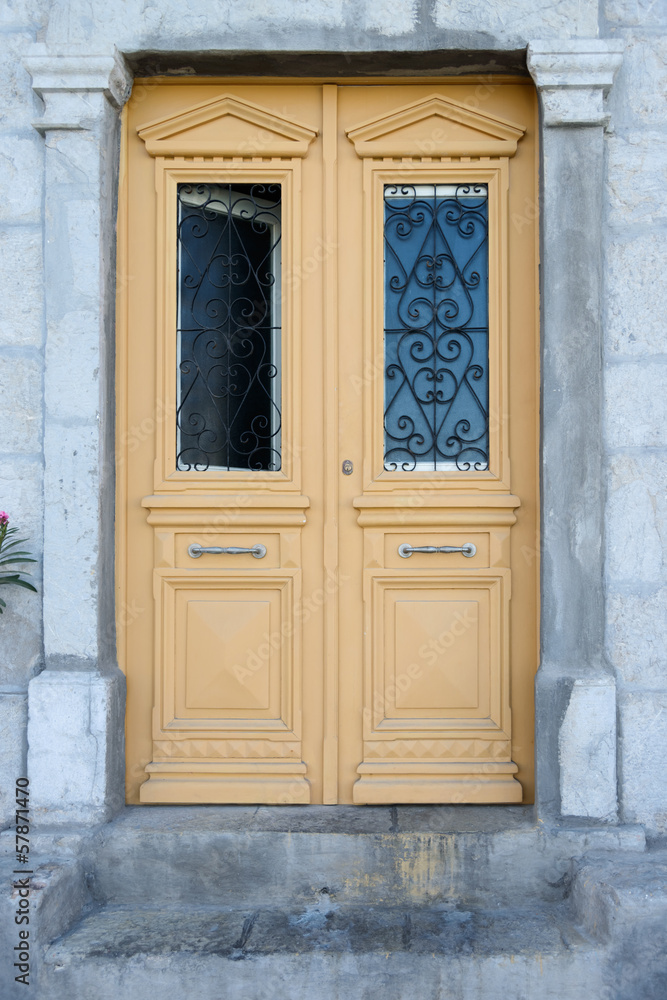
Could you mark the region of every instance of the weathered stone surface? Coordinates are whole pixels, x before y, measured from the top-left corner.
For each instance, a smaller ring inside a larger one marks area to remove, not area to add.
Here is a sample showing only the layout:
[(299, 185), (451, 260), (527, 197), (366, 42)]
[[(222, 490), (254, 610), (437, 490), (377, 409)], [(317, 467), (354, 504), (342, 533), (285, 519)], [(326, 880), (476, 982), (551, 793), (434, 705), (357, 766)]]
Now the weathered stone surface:
[(663, 452), (640, 457), (633, 454), (616, 454), (611, 457), (608, 482), (606, 546), (607, 552), (606, 570), (608, 579), (616, 584), (620, 582), (657, 585), (665, 578), (665, 563), (667, 559), (667, 466)]
[(29, 454), (41, 451), (42, 415), (42, 358), (32, 349), (19, 348), (5, 355), (5, 362), (0, 368), (0, 418), (2, 422), (2, 447), (4, 451)]
[(667, 7), (659, 0), (604, 0), (604, 16), (614, 25), (618, 24), (630, 26), (653, 27), (667, 25)]
[(47, 669), (31, 681), (29, 686), (28, 771), (31, 787), (31, 809), (36, 820), (50, 823), (69, 822), (80, 823), (105, 822), (122, 803), (124, 680), (118, 670), (107, 675), (94, 671), (88, 662), (71, 663), (80, 669)]
[(624, 593), (611, 588), (607, 600), (607, 622), (606, 645), (608, 657), (625, 683), (659, 689), (667, 686), (667, 587), (663, 586), (652, 593)]
[(386, 901), (441, 905), (453, 900), (472, 906), (509, 906), (563, 899), (570, 858), (592, 850), (644, 850), (642, 831), (568, 826), (553, 831), (523, 810), (507, 822), (508, 809), (466, 807), (292, 807), (165, 807), (127, 806), (93, 845), (97, 898), (102, 902), (140, 904), (146, 900), (214, 906), (223, 892), (227, 906), (278, 905), (287, 898), (299, 903), (308, 902), (325, 886), (343, 903), (356, 905)]
[[(610, 97), (610, 106), (615, 124), (635, 129), (642, 125), (663, 125), (667, 123), (667, 35), (660, 33), (647, 35), (641, 33), (627, 37), (622, 67)], [(663, 2), (654, 6), (666, 7)]]
[(99, 374), (100, 360), (96, 332), (97, 314), (81, 310), (67, 312), (60, 322), (50, 324), (46, 350), (46, 362), (49, 367), (49, 378), (45, 387), (45, 398), (46, 410), (49, 417), (64, 420), (78, 420), (95, 419), (99, 411)]
[(559, 746), (561, 809), (563, 815), (613, 820), (616, 816), (616, 696), (613, 678), (608, 675), (587, 680), (577, 679), (573, 685), (569, 703), (560, 729)]
[(659, 834), (667, 833), (667, 784), (664, 779), (667, 769), (667, 692), (651, 690), (628, 691), (619, 695), (620, 755), (620, 772), (624, 818), (628, 821), (644, 823), (648, 833)]
[(44, 572), (49, 584), (44, 595), (44, 615), (49, 624), (45, 636), (46, 654), (94, 656), (97, 648), (97, 596), (98, 511), (99, 441), (97, 423), (68, 426), (55, 423), (47, 425), (45, 445), (53, 459), (45, 474), (45, 502), (47, 513), (44, 553)]
[(455, 27), (460, 30), (487, 32), (508, 43), (523, 38), (530, 40), (535, 38), (570, 37), (595, 38), (597, 34), (598, 14), (596, 5), (589, 0), (577, 4), (574, 0), (539, 0), (535, 3), (513, 8), (510, 17), (507, 6), (498, 0), (476, 0), (470, 3), (462, 3), (455, 10), (450, 0), (436, 0), (435, 21), (439, 27)]
[(608, 174), (607, 178), (608, 220), (614, 227), (638, 223), (651, 223), (667, 220), (667, 199), (663, 196), (667, 185), (667, 133), (654, 129), (619, 133), (608, 138)]
[(417, 0), (408, 0), (399, 7), (393, 0), (370, 0), (364, 6), (364, 26), (367, 31), (376, 31), (387, 37), (406, 34), (414, 29), (418, 14), (418, 5)]
[[(282, 30), (298, 29), (305, 25), (314, 25), (320, 28), (330, 28), (342, 25), (345, 20), (344, 5), (343, 0), (317, 0), (316, 4), (308, 0), (249, 0), (243, 3), (228, 0), (225, 4), (227, 21), (231, 30), (242, 30), (263, 22), (274, 25), (279, 25)], [(206, 4), (200, 0), (191, 0), (192, 6), (200, 16), (211, 18)], [(176, 0), (173, 4), (174, 9), (183, 18), (183, 9)], [(400, 9), (406, 0), (399, 0), (396, 6)]]
[(661, 229), (647, 232), (626, 241), (614, 238), (606, 250), (607, 267), (605, 304), (606, 308), (606, 348), (608, 356), (626, 356), (636, 358), (653, 354), (666, 354), (667, 347), (667, 283), (664, 279), (665, 263), (667, 256), (667, 230)]
[(17, 778), (26, 776), (26, 741), (25, 737), (27, 718), (27, 692), (11, 692), (0, 690), (0, 732), (3, 736), (0, 740), (0, 829), (6, 827), (14, 817), (15, 809), (15, 782)]
[(43, 338), (43, 296), (42, 235), (41, 228), (34, 226), (11, 226), (0, 229), (0, 345), (42, 346)]
[[(0, 948), (8, 957), (21, 942), (17, 932), (24, 926), (15, 924), (14, 919), (21, 895), (29, 891), (30, 922), (29, 927), (30, 973), (28, 986), (15, 981), (14, 976), (19, 974), (8, 959), (0, 967), (0, 994), (4, 1000), (15, 1000), (26, 994), (32, 994), (41, 1000), (47, 995), (40, 988), (40, 975), (45, 947), (56, 937), (63, 934), (80, 915), (82, 908), (89, 898), (82, 865), (74, 859), (43, 859), (31, 852), (30, 876), (14, 872), (17, 866), (11, 855), (0, 860)], [(27, 888), (21, 879), (30, 877)]]
[(32, 32), (13, 31), (0, 34), (3, 57), (0, 63), (0, 93), (2, 93), (2, 103), (0, 107), (0, 129), (12, 129), (23, 130), (30, 135), (31, 119), (34, 115), (35, 101), (29, 76), (21, 62), (21, 58), (34, 39)]
[[(398, 0), (387, 12), (384, 25), (371, 0), (353, 12), (340, 0), (327, 0), (288, 2), (224, 0), (213, 8), (204, 0), (190, 0), (186, 3), (164, 0), (157, 4), (147, 4), (140, 0), (130, 0), (119, 7), (74, 0), (50, 9), (47, 42), (92, 45), (111, 38), (123, 51), (169, 48), (168, 38), (178, 39), (177, 48), (264, 50), (289, 46), (294, 50), (314, 50), (337, 46), (349, 50), (377, 47), (377, 34), (389, 36), (397, 33), (392, 24), (404, 35), (411, 34), (425, 49), (445, 47), (434, 32), (448, 32), (462, 40), (467, 34), (476, 40), (478, 47), (497, 48), (523, 46), (531, 38), (580, 36), (594, 38), (598, 32), (597, 3), (592, 0), (562, 0), (516, 5), (510, 14), (499, 0), (446, 0), (438, 0), (432, 18), (415, 19), (415, 0)], [(326, 34), (337, 30), (336, 39)]]
[(610, 448), (639, 447), (659, 447), (667, 444), (667, 394), (665, 390), (667, 375), (667, 366), (660, 362), (644, 361), (636, 363), (619, 363), (607, 365), (605, 372), (605, 410), (607, 443)]
[[(570, 39), (566, 40), (538, 39), (530, 41), (527, 50), (527, 66), (539, 92), (544, 128), (576, 125), (589, 126), (606, 124), (608, 116), (604, 106), (604, 96), (611, 86), (622, 61), (623, 43), (612, 39)], [(553, 192), (567, 190), (567, 186), (560, 184), (553, 186)]]
[(530, 909), (477, 911), (421, 909), (414, 907), (343, 908), (325, 894), (310, 907), (227, 911), (212, 909), (166, 911), (154, 906), (142, 910), (109, 907), (83, 921), (70, 936), (49, 949), (44, 981), (50, 1000), (69, 1000), (87, 990), (99, 1000), (128, 995), (217, 997), (223, 982), (225, 1000), (276, 1000), (364, 1000), (380, 996), (389, 1000), (411, 1000), (417, 983), (419, 1000), (437, 1000), (445, 996), (462, 1000), (495, 1000), (499, 996), (548, 1000), (601, 995), (603, 955), (578, 933), (563, 912)]
[(48, 8), (38, 0), (5, 0), (0, 7), (0, 26), (10, 32), (19, 28), (30, 28), (34, 33), (48, 21)]
[(43, 152), (39, 136), (35, 136), (5, 135), (0, 146), (0, 176), (2, 180), (0, 187), (0, 222), (39, 222), (42, 214), (42, 190)]

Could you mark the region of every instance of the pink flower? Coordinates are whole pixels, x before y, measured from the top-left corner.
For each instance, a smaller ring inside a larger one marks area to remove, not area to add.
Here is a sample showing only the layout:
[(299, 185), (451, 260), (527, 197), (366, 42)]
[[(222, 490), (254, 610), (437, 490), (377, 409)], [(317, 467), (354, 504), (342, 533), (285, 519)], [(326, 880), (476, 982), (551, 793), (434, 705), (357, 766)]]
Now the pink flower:
[(9, 519), (9, 515), (6, 512), (2, 511), (0, 513), (0, 527), (4, 527), (8, 523)]

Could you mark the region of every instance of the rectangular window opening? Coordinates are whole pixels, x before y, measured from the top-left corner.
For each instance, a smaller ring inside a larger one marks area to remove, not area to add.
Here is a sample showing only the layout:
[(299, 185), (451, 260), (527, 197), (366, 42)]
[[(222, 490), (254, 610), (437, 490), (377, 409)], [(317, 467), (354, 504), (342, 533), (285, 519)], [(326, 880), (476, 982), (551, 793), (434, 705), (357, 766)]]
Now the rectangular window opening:
[(489, 338), (488, 185), (472, 183), (450, 184), (385, 184), (384, 189), (384, 469), (388, 471), (428, 471), (475, 472), (489, 469)]
[(177, 470), (198, 472), (206, 471), (269, 472), (281, 469), (281, 185), (265, 182), (248, 184), (180, 183), (177, 187), (178, 210), (177, 259)]

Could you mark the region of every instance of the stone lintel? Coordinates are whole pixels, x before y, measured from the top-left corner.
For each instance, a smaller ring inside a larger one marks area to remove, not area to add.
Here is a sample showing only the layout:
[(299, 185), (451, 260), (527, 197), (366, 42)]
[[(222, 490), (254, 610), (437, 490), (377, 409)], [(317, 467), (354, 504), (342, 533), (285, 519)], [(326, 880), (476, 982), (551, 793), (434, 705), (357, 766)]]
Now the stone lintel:
[(604, 98), (613, 84), (614, 77), (621, 64), (624, 44), (621, 40), (577, 39), (564, 41), (563, 40), (532, 41), (527, 47), (527, 65), (541, 97), (544, 125), (548, 127), (559, 126), (597, 126), (606, 124), (609, 118), (604, 108)]

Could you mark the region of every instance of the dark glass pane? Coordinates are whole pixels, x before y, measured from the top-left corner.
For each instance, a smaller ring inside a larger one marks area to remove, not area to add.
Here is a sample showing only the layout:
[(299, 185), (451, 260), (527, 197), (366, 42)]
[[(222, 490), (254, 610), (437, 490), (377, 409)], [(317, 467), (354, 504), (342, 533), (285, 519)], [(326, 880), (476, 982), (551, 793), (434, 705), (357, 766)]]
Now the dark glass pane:
[(488, 468), (488, 194), (486, 185), (418, 185), (387, 185), (384, 190), (385, 282), (385, 470), (484, 470)]
[(177, 467), (181, 470), (203, 471), (210, 468), (247, 471), (280, 470), (280, 273), (281, 185), (257, 184), (178, 184), (178, 338), (179, 398), (177, 418)]

